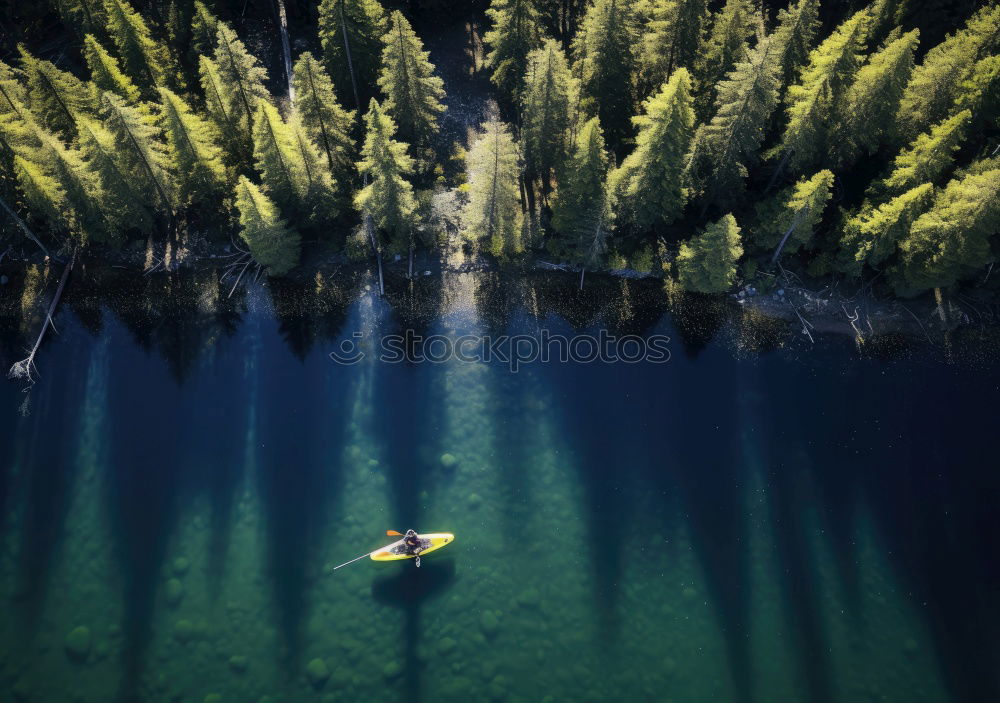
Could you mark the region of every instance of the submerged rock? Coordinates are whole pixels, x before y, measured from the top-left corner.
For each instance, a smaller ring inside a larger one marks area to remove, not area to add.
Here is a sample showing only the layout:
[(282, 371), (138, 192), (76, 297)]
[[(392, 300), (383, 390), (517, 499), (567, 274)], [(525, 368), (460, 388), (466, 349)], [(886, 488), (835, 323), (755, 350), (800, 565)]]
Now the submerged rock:
[(492, 637), (497, 631), (499, 627), (499, 622), (497, 617), (493, 611), (486, 610), (481, 616), (480, 623), (481, 628), (486, 635)]
[(441, 655), (446, 655), (452, 652), (457, 645), (456, 641), (449, 637), (443, 637), (438, 644), (438, 650)]
[(383, 675), (388, 679), (396, 679), (402, 672), (402, 668), (398, 661), (389, 661), (383, 668)]
[(188, 571), (190, 567), (190, 563), (188, 559), (184, 557), (178, 557), (173, 561), (172, 570), (175, 575), (179, 577), (184, 576)]
[(192, 622), (185, 619), (183, 619), (176, 622), (174, 628), (174, 635), (177, 640), (182, 643), (187, 643), (194, 637), (196, 628)]
[(176, 607), (183, 600), (185, 593), (183, 585), (178, 579), (172, 578), (167, 581), (165, 586), (164, 595), (167, 604), (172, 607)]
[(73, 659), (80, 661), (85, 660), (91, 651), (92, 641), (91, 631), (86, 626), (79, 626), (70, 631), (65, 640), (65, 648), (68, 655)]
[(453, 454), (447, 452), (442, 454), (440, 458), (440, 463), (446, 468), (450, 468), (456, 465), (458, 460)]
[(314, 658), (306, 665), (306, 675), (308, 680), (313, 687), (319, 689), (325, 684), (330, 675), (329, 669), (326, 663), (320, 658)]
[(482, 503), (482, 498), (477, 493), (473, 493), (468, 496), (467, 502), (469, 509), (475, 509), (479, 507)]
[(229, 658), (228, 663), (230, 669), (237, 673), (244, 673), (248, 667), (248, 662), (247, 657), (240, 655), (234, 655)]

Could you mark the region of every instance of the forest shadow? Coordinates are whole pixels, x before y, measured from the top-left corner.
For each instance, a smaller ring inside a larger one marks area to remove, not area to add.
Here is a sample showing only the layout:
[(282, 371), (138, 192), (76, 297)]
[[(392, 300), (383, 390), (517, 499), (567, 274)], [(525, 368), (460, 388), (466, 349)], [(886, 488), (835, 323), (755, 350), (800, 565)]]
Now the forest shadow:
[(457, 579), (454, 559), (448, 557), (441, 559), (425, 559), (418, 569), (409, 561), (399, 564), (395, 574), (378, 577), (370, 589), (376, 602), (400, 610), (404, 618), (402, 653), (401, 699), (407, 703), (421, 703), (423, 699), (422, 674), (428, 663), (420, 658), (418, 649), (421, 635), (423, 607), (447, 592)]

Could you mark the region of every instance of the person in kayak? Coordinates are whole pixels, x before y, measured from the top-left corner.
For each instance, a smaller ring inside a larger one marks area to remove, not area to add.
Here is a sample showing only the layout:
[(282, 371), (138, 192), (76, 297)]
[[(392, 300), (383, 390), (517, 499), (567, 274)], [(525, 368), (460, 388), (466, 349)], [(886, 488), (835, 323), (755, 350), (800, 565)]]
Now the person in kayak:
[(425, 548), (423, 541), (413, 529), (408, 529), (403, 540), (407, 553), (414, 556), (416, 566), (420, 567), (420, 559), (419, 555)]

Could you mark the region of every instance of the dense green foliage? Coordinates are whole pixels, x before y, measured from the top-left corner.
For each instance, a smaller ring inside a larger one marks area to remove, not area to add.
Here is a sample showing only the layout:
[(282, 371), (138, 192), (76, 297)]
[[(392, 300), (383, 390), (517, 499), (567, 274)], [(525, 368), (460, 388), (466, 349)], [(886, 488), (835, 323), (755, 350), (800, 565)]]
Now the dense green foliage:
[(465, 217), (466, 236), (475, 241), (483, 241), (493, 255), (502, 258), (510, 257), (522, 250), (522, 219), (518, 190), (518, 155), (509, 128), (494, 116), (487, 120), (468, 151), (469, 197)]
[(740, 235), (740, 229), (732, 214), (727, 214), (717, 222), (709, 224), (702, 232), (688, 241), (681, 244), (677, 258), (678, 280), (686, 289), (704, 293), (713, 293), (724, 292), (732, 287), (736, 274), (736, 265), (743, 252)]
[(1000, 6), (991, 1), (944, 26), (899, 0), (881, 0), (845, 8), (818, 0), (794, 0), (779, 7), (742, 0), (492, 0), (479, 49), (468, 26), (474, 74), (479, 52), (500, 102), (477, 131), (477, 106), (450, 100), (422, 39), (421, 10), (402, 11), (376, 0), (321, 0), (313, 55), (308, 36), (293, 36), (292, 93), (262, 61), (278, 39), (250, 31), (242, 19), (249, 10), (216, 0), (174, 1), (154, 10), (128, 0), (61, 0), (53, 5), (70, 39), (57, 54), (33, 37), (25, 37), (13, 65), (0, 64), (0, 237), (33, 229), (54, 248), (120, 246), (145, 237), (148, 263), (160, 256), (148, 247), (181, 248), (194, 230), (225, 243), (238, 225), (256, 260), (273, 275), (288, 273), (300, 258), (299, 231), (336, 251), (359, 219), (375, 246), (396, 252), (442, 243), (441, 223), (456, 223), (473, 249), (510, 261), (533, 249), (589, 269), (608, 264), (675, 272), (683, 286), (702, 291), (727, 289), (735, 280), (739, 257), (751, 258), (745, 272), (779, 261), (789, 268), (875, 280), (904, 294), (989, 278), (985, 273), (997, 253), (996, 154), (1000, 133)]

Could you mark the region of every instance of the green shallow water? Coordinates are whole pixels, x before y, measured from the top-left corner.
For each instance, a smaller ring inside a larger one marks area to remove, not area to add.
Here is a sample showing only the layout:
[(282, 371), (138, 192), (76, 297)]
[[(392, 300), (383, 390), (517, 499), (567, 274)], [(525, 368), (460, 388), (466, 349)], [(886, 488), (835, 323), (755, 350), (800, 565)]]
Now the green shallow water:
[[(55, 321), (62, 335), (44, 348), (27, 416), (17, 413), (22, 396), (9, 384), (0, 393), (3, 522), (0, 534), (0, 696), (12, 701), (707, 701), (989, 701), (998, 691), (998, 599), (995, 408), (1000, 395), (994, 348), (983, 338), (929, 351), (898, 342), (866, 348), (840, 337), (788, 341), (772, 325), (702, 301), (673, 301), (649, 283), (606, 283), (579, 297), (562, 277), (505, 281), (491, 274), (465, 274), (411, 288), (396, 280), (383, 301), (358, 281), (346, 286), (287, 286), (229, 303), (208, 280), (180, 282), (136, 296), (161, 283), (124, 282), (116, 295), (99, 297), (82, 289)], [(410, 329), (426, 334), (565, 333), (668, 334), (671, 360), (664, 364), (534, 363), (513, 374), (500, 363), (383, 363), (372, 358), (379, 335)], [(385, 543), (384, 531), (454, 531), (456, 542), (415, 566), (362, 561), (331, 574), (329, 567)], [(342, 341), (358, 339), (370, 357), (346, 367), (327, 357)], [(18, 339), (18, 320), (6, 317), (6, 339)]]

